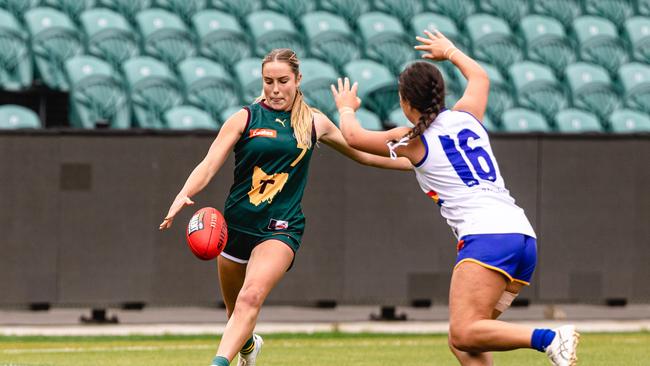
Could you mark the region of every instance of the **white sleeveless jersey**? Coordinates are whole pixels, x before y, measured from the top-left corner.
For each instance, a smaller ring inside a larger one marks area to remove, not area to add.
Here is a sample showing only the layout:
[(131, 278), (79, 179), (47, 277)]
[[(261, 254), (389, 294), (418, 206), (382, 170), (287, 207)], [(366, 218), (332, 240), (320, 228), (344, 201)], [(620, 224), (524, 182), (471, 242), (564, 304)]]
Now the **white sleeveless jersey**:
[(426, 149), (425, 157), (415, 166), (416, 176), (422, 190), (439, 205), (441, 214), (447, 221), (455, 235), (460, 238), (466, 235), (477, 234), (519, 233), (535, 237), (535, 233), (523, 210), (517, 206), (506, 188), (497, 163), (491, 148), (487, 132), (480, 122), (468, 112), (443, 110), (421, 136)]

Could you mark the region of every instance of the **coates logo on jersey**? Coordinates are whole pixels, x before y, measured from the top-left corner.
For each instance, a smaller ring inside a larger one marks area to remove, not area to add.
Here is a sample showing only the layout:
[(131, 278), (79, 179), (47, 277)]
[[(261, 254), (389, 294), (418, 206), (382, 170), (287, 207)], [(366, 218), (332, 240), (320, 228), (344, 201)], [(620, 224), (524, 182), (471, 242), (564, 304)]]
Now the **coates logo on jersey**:
[(259, 137), (276, 138), (277, 136), (277, 132), (276, 130), (268, 129), (251, 129), (250, 132), (250, 138)]
[(284, 230), (288, 229), (289, 224), (288, 221), (281, 220), (271, 219), (269, 224), (268, 229), (275, 230)]

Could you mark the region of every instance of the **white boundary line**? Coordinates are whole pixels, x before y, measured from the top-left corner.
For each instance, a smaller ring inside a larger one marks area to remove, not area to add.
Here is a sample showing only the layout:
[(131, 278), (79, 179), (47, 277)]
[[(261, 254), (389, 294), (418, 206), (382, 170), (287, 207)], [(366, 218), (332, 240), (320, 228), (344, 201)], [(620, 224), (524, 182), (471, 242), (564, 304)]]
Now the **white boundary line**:
[[(220, 323), (208, 324), (157, 324), (101, 325), (97, 326), (89, 325), (67, 326), (0, 326), (0, 335), (9, 336), (116, 336), (139, 335), (219, 335), (223, 333), (226, 324)], [(448, 327), (448, 322), (420, 322), (416, 321), (398, 322), (378, 322), (313, 323), (259, 323), (256, 327), (256, 331), (264, 334), (279, 333), (303, 333), (307, 334), (319, 332), (370, 333), (447, 333)], [(650, 331), (650, 319), (646, 320), (628, 321), (537, 321), (512, 322), (537, 328), (554, 328), (567, 323), (575, 324), (579, 332), (633, 332)]]

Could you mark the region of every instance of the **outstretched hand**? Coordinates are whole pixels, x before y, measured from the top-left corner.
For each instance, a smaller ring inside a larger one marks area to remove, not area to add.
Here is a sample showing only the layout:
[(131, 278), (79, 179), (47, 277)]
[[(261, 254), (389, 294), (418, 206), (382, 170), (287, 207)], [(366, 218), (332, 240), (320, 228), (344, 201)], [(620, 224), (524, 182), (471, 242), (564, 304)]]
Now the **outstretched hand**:
[(432, 33), (426, 30), (424, 32), (427, 37), (416, 36), (416, 39), (423, 44), (421, 44), (414, 47), (415, 49), (427, 52), (421, 57), (424, 58), (440, 61), (449, 59), (450, 60), (453, 54), (457, 49), (453, 43), (437, 30)]
[(331, 89), (337, 108), (339, 111), (343, 108), (351, 108), (355, 111), (360, 108), (361, 103), (361, 99), (357, 96), (358, 84), (356, 81), (351, 87), (349, 78), (345, 77), (344, 79), (338, 78), (338, 88), (331, 84)]
[(159, 230), (169, 229), (172, 225), (174, 218), (179, 211), (186, 206), (190, 206), (195, 204), (189, 197), (185, 196), (177, 196), (176, 198), (170, 207), (167, 215), (159, 226)]

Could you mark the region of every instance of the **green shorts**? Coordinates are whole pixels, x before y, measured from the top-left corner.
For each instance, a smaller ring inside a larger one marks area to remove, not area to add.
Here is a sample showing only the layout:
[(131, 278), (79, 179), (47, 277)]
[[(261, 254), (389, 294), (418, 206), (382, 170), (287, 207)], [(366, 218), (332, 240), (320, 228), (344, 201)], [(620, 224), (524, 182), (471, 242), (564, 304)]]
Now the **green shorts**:
[(299, 248), (302, 237), (302, 233), (290, 232), (274, 232), (263, 235), (254, 235), (246, 233), (233, 229), (228, 229), (228, 239), (225, 247), (221, 254), (224, 257), (235, 262), (244, 264), (248, 262), (254, 248), (261, 243), (268, 240), (277, 240), (282, 242), (291, 248), (295, 255)]

